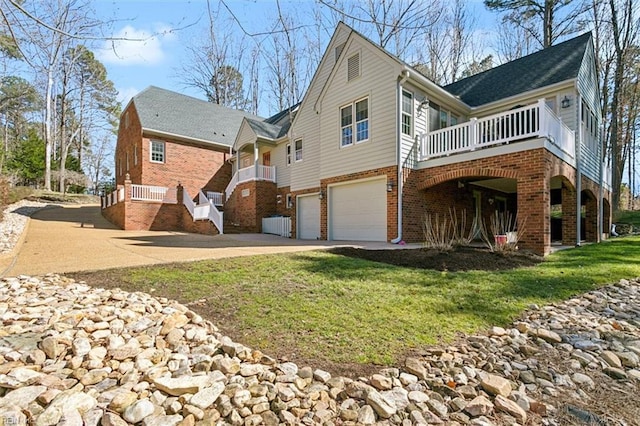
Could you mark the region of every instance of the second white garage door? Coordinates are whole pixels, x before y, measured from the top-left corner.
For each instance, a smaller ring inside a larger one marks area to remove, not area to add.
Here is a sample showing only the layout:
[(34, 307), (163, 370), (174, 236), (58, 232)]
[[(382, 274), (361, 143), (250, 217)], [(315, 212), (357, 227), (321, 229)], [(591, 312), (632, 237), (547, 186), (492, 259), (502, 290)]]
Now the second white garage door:
[(328, 213), (330, 240), (379, 241), (387, 241), (387, 202), (386, 179), (372, 180), (341, 185), (337, 185), (329, 188), (329, 209)]
[(320, 238), (320, 202), (318, 194), (297, 197), (297, 219), (298, 239), (311, 239), (315, 240)]

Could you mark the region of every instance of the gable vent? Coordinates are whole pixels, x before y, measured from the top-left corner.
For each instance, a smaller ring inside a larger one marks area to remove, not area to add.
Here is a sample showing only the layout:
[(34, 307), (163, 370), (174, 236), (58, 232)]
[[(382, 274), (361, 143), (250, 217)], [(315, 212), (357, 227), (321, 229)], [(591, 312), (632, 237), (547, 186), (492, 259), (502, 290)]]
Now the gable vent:
[(350, 81), (360, 76), (360, 58), (359, 53), (356, 54), (348, 58), (348, 81)]
[(336, 47), (335, 50), (335, 61), (337, 62), (338, 59), (344, 48), (346, 43), (342, 43)]

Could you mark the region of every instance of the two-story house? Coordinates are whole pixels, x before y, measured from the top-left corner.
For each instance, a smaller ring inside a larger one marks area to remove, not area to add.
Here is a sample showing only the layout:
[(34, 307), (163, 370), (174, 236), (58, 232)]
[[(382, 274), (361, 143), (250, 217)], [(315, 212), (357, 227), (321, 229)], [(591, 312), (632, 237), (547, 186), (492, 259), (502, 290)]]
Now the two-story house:
[(510, 211), (524, 224), (520, 246), (542, 254), (549, 253), (552, 240), (572, 245), (584, 240), (597, 242), (608, 227), (610, 213), (608, 173), (602, 166), (599, 98), (592, 39), (589, 33), (441, 88), (408, 65), (342, 23), (337, 26), (302, 103), (269, 118), (243, 117), (231, 149), (231, 178), (223, 191), (225, 232), (231, 229), (260, 232), (262, 218), (277, 214), (291, 217), (291, 237), (303, 239), (422, 242), (425, 214), (447, 214), (451, 209), (469, 214), (469, 227), (488, 221), (495, 211)]

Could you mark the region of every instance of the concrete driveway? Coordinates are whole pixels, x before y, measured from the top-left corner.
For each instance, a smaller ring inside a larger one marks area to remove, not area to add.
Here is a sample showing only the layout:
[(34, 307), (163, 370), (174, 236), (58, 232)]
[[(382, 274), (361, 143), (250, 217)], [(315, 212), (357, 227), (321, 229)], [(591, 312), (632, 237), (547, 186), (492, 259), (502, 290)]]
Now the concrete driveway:
[(174, 232), (152, 231), (121, 231), (103, 218), (98, 205), (67, 205), (46, 207), (31, 217), (22, 240), (11, 253), (0, 258), (0, 276), (35, 275), (71, 272), (189, 261), (261, 254), (305, 251), (346, 245), (370, 248), (401, 248), (387, 243), (371, 243), (311, 241), (294, 240), (270, 235), (258, 234), (220, 235), (212, 236)]

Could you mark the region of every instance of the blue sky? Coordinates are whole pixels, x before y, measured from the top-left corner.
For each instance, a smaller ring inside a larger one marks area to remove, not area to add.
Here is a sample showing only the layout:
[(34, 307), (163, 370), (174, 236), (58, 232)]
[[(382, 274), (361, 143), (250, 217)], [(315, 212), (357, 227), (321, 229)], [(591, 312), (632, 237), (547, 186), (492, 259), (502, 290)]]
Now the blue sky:
[[(108, 0), (98, 0), (93, 3), (99, 18), (115, 20), (111, 31), (113, 36), (142, 41), (124, 41), (106, 42), (94, 52), (107, 68), (110, 79), (114, 82), (120, 94), (120, 99), (125, 105), (131, 97), (148, 86), (153, 85), (201, 98), (202, 94), (195, 89), (186, 87), (176, 78), (177, 69), (186, 58), (185, 47), (202, 34), (207, 27), (207, 4), (205, 0), (136, 0), (130, 1)], [(227, 0), (227, 4), (248, 31), (264, 31), (266, 26), (275, 16), (275, 0)], [(495, 16), (484, 9), (481, 0), (468, 0), (478, 18), (477, 26), (485, 29), (493, 27)], [(313, 0), (281, 0), (280, 4), (284, 9), (296, 8), (298, 15), (304, 19), (306, 8), (313, 5)], [(218, 4), (216, 0), (211, 0), (212, 5)]]

